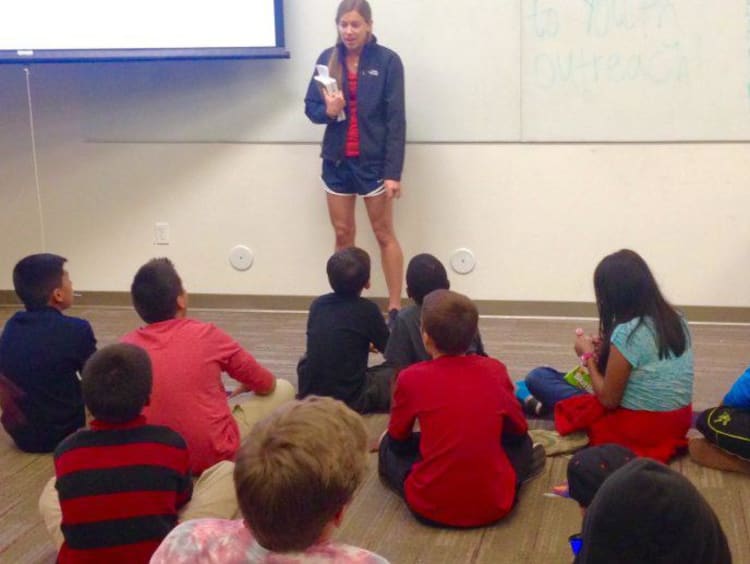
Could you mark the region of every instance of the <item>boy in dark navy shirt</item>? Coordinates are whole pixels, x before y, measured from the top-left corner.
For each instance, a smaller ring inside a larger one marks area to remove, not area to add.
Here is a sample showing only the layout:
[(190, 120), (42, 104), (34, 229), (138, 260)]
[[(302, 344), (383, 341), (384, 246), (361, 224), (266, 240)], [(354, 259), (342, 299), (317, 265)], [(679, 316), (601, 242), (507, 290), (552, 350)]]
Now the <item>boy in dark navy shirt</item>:
[(88, 357), (96, 350), (96, 341), (90, 324), (85, 320), (63, 315), (62, 311), (70, 307), (73, 301), (72, 283), (64, 266), (66, 259), (57, 255), (45, 253), (27, 256), (17, 263), (13, 272), (14, 289), (27, 310), (18, 312), (8, 320), (0, 337), (0, 402), (2, 409), (0, 421), (20, 449), (29, 452), (51, 452), (63, 438), (84, 425), (85, 415), (79, 380), (79, 373)]
[(307, 326), (307, 354), (298, 364), (299, 396), (315, 395), (330, 396), (345, 402), (351, 408), (361, 413), (388, 411), (390, 404), (390, 382), (392, 370), (368, 370), (368, 357), (371, 343), (379, 352), (385, 349), (388, 338), (388, 329), (376, 303), (359, 296), (364, 288), (369, 288), (370, 270), (370, 256), (363, 250), (353, 246), (337, 252), (327, 261), (327, 273), (333, 292), (319, 297), (311, 304)]

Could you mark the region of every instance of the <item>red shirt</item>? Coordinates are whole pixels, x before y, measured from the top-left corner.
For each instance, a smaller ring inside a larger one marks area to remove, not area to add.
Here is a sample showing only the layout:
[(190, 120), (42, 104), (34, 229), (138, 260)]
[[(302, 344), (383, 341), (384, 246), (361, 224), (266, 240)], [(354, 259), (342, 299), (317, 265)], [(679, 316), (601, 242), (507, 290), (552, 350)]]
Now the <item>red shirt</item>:
[(189, 456), (185, 442), (177, 433), (166, 427), (146, 425), (143, 415), (126, 423), (114, 424), (93, 420), (88, 429), (72, 434), (56, 448), (55, 457), (56, 488), (59, 494), (62, 517), (61, 524), (65, 539), (56, 561), (61, 564), (85, 564), (89, 563), (128, 564), (147, 563), (161, 541), (177, 523), (179, 509), (190, 499), (192, 488), (189, 467)]
[(349, 123), (347, 131), (345, 147), (345, 156), (349, 158), (360, 156), (360, 140), (357, 113), (357, 88), (358, 76), (357, 72), (350, 72), (347, 68), (347, 83), (349, 95), (348, 100), (348, 111)]
[(527, 433), (527, 425), (505, 366), (495, 359), (475, 355), (463, 356), (447, 356), (413, 365), (400, 373), (395, 390), (388, 431), (390, 436), (397, 440), (408, 439), (415, 419), (419, 421), (421, 432), (420, 449), (422, 460), (414, 464), (405, 484), (406, 499), (412, 509), (420, 515), (442, 524), (464, 527), (484, 525), (501, 519), (512, 508), (516, 492), (516, 475), (501, 445), (501, 435), (506, 434), (521, 435)]
[(121, 341), (140, 346), (148, 352), (153, 367), (153, 385), (150, 403), (142, 410), (149, 424), (169, 426), (181, 435), (187, 443), (191, 459), (191, 470), (197, 475), (221, 460), (233, 460), (240, 443), (239, 429), (230, 411), (221, 377), (222, 370), (236, 380), (247, 385), (253, 391), (268, 392), (274, 385), (275, 377), (227, 334), (212, 324), (187, 318), (169, 320), (151, 324), (125, 335)]

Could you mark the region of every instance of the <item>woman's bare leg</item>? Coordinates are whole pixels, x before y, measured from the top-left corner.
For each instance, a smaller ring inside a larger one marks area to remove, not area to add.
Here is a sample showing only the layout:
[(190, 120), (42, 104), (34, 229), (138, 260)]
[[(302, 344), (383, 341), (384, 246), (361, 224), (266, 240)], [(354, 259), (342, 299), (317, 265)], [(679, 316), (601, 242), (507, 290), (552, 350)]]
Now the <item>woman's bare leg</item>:
[(335, 195), (330, 193), (326, 193), (330, 220), (335, 232), (335, 252), (354, 245), (355, 241), (356, 228), (355, 223), (355, 211), (356, 197), (352, 195)]
[(389, 294), (388, 310), (395, 309), (400, 309), (403, 280), (403, 254), (395, 233), (393, 223), (393, 200), (388, 198), (385, 194), (364, 199), (369, 219), (374, 233), (380, 247), (382, 266)]

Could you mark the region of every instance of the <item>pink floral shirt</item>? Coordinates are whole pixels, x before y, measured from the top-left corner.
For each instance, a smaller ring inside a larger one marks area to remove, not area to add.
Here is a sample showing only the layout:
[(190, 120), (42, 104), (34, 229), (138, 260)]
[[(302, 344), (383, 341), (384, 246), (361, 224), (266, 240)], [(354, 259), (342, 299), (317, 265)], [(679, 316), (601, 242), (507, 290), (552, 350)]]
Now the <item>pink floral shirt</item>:
[(387, 560), (378, 555), (361, 548), (330, 542), (313, 545), (304, 552), (286, 553), (273, 553), (260, 546), (241, 520), (199, 519), (185, 522), (174, 529), (163, 541), (151, 558), (151, 564), (247, 564), (384, 564), (388, 564)]

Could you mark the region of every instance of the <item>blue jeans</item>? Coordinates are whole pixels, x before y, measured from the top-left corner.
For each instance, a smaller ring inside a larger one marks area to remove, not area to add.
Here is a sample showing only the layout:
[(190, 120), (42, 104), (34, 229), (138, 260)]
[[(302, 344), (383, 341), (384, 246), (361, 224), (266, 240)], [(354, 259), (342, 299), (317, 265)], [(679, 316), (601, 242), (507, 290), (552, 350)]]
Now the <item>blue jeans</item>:
[(525, 381), (529, 391), (547, 409), (553, 409), (555, 404), (561, 400), (588, 393), (586, 391), (570, 384), (564, 380), (565, 373), (560, 372), (550, 367), (539, 367), (534, 369), (526, 376)]

